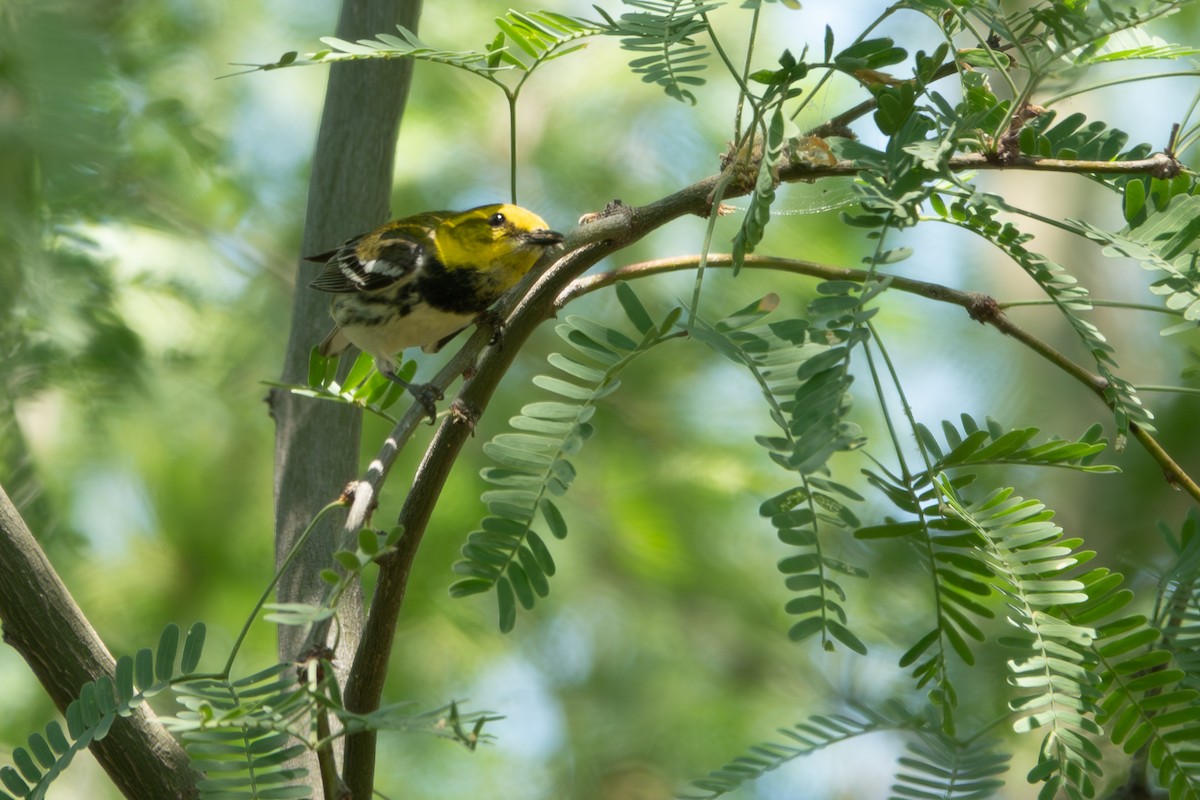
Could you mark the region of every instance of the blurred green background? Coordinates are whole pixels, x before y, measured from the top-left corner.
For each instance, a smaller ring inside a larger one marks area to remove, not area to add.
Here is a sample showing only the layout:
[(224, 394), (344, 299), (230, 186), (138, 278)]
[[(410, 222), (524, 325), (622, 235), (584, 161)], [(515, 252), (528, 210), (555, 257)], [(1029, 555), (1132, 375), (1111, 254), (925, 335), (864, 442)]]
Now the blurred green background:
[[(215, 79), (290, 50), (313, 51), (337, 21), (334, 3), (9, 0), (0, 9), (0, 477), (83, 608), (116, 655), (149, 645), (167, 622), (207, 621), (213, 659), (229, 644), (271, 572), (273, 430), (263, 398), (282, 361), (311, 153), (327, 74), (323, 66)], [(771, 425), (751, 380), (695, 343), (679, 342), (636, 364), (595, 420), (601, 434), (575, 460), (580, 479), (562, 504), (573, 533), (553, 550), (560, 567), (551, 595), (508, 636), (497, 634), (491, 597), (452, 601), (446, 591), (459, 545), (483, 514), (480, 445), (540, 391), (528, 383), (558, 341), (547, 325), (521, 357), (456, 469), (423, 545), (401, 625), (389, 696), (427, 709), (454, 699), (508, 716), (490, 729), (499, 740), (473, 754), (436, 738), (384, 736), (379, 791), (408, 798), (657, 798), (805, 716), (896, 695), (921, 703), (897, 657), (929, 622), (927, 578), (905, 545), (829, 544), (873, 576), (851, 584), (851, 627), (873, 648), (867, 658), (787, 642), (786, 592), (774, 564), (786, 554), (757, 504), (793, 485), (751, 440)], [(520, 103), (520, 200), (561, 229), (614, 198), (641, 205), (714, 172), (731, 130), (733, 92), (714, 63), (694, 109), (631, 76), (615, 41), (596, 41), (533, 77)], [(948, 306), (894, 297), (880, 317), (918, 418), (931, 425), (964, 412), (1073, 437), (1107, 414), (1094, 398), (1032, 355)], [(508, 134), (503, 97), (490, 86), (440, 65), (420, 64), (400, 133), (393, 215), (506, 199)], [(1147, 589), (1166, 553), (1151, 521), (1178, 523), (1186, 506), (1137, 447), (1111, 457), (1121, 476), (1013, 473), (1016, 489), (1057, 509), (1059, 523)], [(902, 739), (883, 734), (795, 765), (737, 793), (740, 798), (877, 796), (886, 789)], [(953, 230), (921, 230), (904, 237), (918, 251), (903, 273), (1012, 299), (1033, 294), (1020, 270)], [(823, 187), (787, 187), (760, 251), (855, 267), (869, 246), (821, 205)], [(1158, 338), (1165, 317), (1096, 312), (1134, 383), (1175, 383), (1197, 340)], [(771, 5), (755, 65), (770, 68), (782, 47), (819, 49), (825, 23), (848, 42), (883, 4)], [(1042, 212), (1120, 226), (1119, 201), (1080, 178), (989, 174), (985, 184)], [(1083, 110), (1160, 147), (1189, 87), (1164, 81), (1152, 103), (1146, 91), (1092, 95), (1063, 110)], [(0, 760), (54, 714), (30, 673), (10, 649), (0, 650)], [(1141, 270), (1049, 233), (1036, 243), (1103, 297), (1151, 302)], [(782, 296), (781, 314), (803, 312), (812, 282), (752, 272), (708, 275), (705, 311), (719, 317), (772, 290)], [(478, 47), (495, 36), (491, 18), (508, 7), (479, 2), (425, 5), (421, 37), (447, 49)], [(1195, 401), (1149, 394), (1166, 445), (1193, 474), (1200, 470)], [(690, 218), (667, 227), (605, 266), (699, 251), (705, 222)], [(981, 647), (982, 675), (970, 683), (979, 716), (962, 720), (966, 731), (1002, 712), (1004, 655)], [(84, 762), (55, 784), (51, 798), (114, 796), (96, 767)], [(658, 314), (691, 291), (690, 275), (647, 280), (636, 288)], [(376, 524), (394, 519), (428, 428), (396, 468)], [(910, 13), (884, 27), (911, 51), (938, 44), (932, 24)], [(837, 80), (800, 126), (812, 125), (862, 99), (862, 91)], [(1036, 307), (1015, 317), (1080, 356), (1065, 323)], [(248, 672), (274, 660), (274, 630), (261, 622), (243, 659)], [(619, 325), (616, 298), (601, 291), (568, 310)], [(731, 6), (716, 13), (727, 46), (737, 53), (749, 13)], [(846, 454), (833, 461), (839, 479), (858, 486), (861, 459)], [(878, 439), (884, 434), (865, 394), (856, 420)], [(1018, 767), (1009, 777), (1010, 797), (1033, 796)], [(387, 429), (368, 419), (364, 437), (368, 454)], [(736, 231), (737, 215), (718, 222), (718, 250)], [(562, 2), (551, 10), (592, 16), (589, 4)], [(1176, 31), (1195, 31), (1195, 16), (1175, 18)], [(885, 508), (873, 499), (859, 513), (866, 520)]]

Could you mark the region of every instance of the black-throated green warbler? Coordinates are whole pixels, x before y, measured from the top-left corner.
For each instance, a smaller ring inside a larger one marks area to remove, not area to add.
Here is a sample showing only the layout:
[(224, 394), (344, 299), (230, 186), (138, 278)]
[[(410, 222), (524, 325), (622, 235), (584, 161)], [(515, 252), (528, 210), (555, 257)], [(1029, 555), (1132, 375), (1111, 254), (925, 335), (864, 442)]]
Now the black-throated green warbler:
[[(330, 311), (336, 325), (318, 347), (323, 356), (339, 355), (351, 344), (372, 356), (380, 373), (415, 390), (397, 376), (398, 354), (413, 346), (432, 353), (484, 312), (532, 268), (546, 249), (564, 239), (533, 212), (511, 204), (492, 204), (460, 212), (440, 211), (428, 212), (392, 221), (370, 232), (349, 239), (337, 249), (307, 258), (326, 265), (310, 287), (333, 294)], [(427, 408), (432, 404), (418, 393)]]

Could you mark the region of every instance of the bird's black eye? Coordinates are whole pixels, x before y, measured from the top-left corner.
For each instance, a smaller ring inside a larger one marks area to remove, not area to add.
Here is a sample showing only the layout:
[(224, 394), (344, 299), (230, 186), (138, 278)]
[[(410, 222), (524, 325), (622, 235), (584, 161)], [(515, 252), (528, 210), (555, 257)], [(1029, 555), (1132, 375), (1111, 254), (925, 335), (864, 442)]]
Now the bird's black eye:
[(497, 228), (503, 226), (507, 221), (504, 214), (497, 212), (488, 218), (488, 224), (493, 227)]

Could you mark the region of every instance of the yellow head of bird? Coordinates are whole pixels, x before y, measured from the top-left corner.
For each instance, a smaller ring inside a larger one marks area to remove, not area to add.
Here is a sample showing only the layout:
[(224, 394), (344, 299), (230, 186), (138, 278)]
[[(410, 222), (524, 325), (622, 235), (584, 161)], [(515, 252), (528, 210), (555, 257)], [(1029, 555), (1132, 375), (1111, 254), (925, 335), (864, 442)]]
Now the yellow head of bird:
[(510, 204), (490, 204), (447, 217), (434, 231), (433, 240), (439, 261), (448, 269), (473, 267), (487, 273), (494, 271), (506, 273), (514, 282), (526, 273), (537, 261), (545, 248), (561, 242), (563, 235), (551, 230), (543, 219), (529, 210)]

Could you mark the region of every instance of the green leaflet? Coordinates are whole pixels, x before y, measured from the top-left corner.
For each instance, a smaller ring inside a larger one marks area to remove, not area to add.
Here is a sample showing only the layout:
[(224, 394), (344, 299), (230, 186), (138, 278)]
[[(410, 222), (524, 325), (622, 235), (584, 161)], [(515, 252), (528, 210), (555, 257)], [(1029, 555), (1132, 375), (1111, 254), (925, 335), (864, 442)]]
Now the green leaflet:
[[(1068, 221), (1079, 231), (1090, 239), (1104, 245), (1103, 253), (1108, 256), (1134, 258), (1146, 269), (1161, 272), (1163, 276), (1150, 285), (1150, 291), (1163, 298), (1164, 307), (1180, 314), (1184, 322), (1164, 330), (1164, 335), (1193, 330), (1200, 324), (1200, 262), (1197, 258), (1200, 246), (1200, 197), (1186, 193), (1172, 196), (1164, 203), (1143, 203), (1135, 217), (1136, 223), (1119, 232), (1110, 232), (1082, 221)], [(1127, 192), (1137, 184), (1130, 183)]]
[(696, 96), (687, 88), (703, 85), (706, 80), (698, 74), (706, 69), (707, 47), (697, 43), (691, 38), (707, 31), (708, 23), (704, 15), (722, 4), (694, 2), (690, 0), (624, 0), (625, 4), (638, 10), (621, 14), (619, 18), (614, 18), (602, 9), (594, 6), (605, 20), (598, 27), (603, 34), (621, 37), (621, 47), (641, 55), (630, 61), (630, 68), (646, 82), (660, 85), (669, 97), (695, 105)]
[[(1164, 273), (1150, 288), (1151, 292), (1163, 298), (1165, 308), (1182, 316), (1184, 322), (1164, 329), (1164, 335), (1193, 330), (1200, 321), (1200, 270), (1196, 265), (1197, 240), (1200, 236), (1200, 225), (1197, 221), (1200, 210), (1193, 180), (1184, 174), (1170, 180), (1140, 176), (1114, 176), (1103, 178), (1105, 182), (1123, 191), (1123, 212), (1128, 225), (1121, 231), (1111, 232), (1081, 220), (1063, 220), (1065, 227), (1103, 246), (1104, 255), (1136, 259), (1145, 269)], [(1057, 116), (1050, 112), (1034, 120), (1023, 129), (1021, 135), (1021, 151), (1041, 155), (1098, 160), (1127, 160), (1147, 157), (1152, 149), (1148, 144), (1141, 144), (1127, 151), (1123, 149), (1128, 137), (1121, 131), (1109, 128), (1100, 122), (1087, 123), (1083, 114), (1074, 114), (1052, 125)], [(1120, 408), (1133, 421), (1145, 425), (1149, 421), (1138, 418), (1136, 409)], [(1125, 390), (1119, 381), (1112, 393), (1120, 402)]]
[(482, 471), (481, 476), (495, 487), (481, 496), (490, 513), (467, 537), (453, 570), (462, 578), (450, 586), (451, 596), (462, 597), (496, 590), (500, 629), (506, 633), (515, 626), (518, 606), (529, 611), (550, 592), (549, 579), (556, 571), (552, 553), (534, 526), (539, 516), (553, 538), (564, 539), (569, 528), (554, 499), (565, 495), (577, 473), (571, 460), (593, 434), (592, 420), (597, 402), (619, 388), (618, 374), (630, 363), (670, 337), (677, 314), (672, 313), (656, 325), (630, 286), (618, 284), (618, 298), (641, 337), (640, 342), (619, 331), (577, 316), (569, 316), (555, 330), (572, 351), (552, 354), (547, 359), (559, 374), (534, 376), (533, 383), (558, 398), (524, 405), (520, 415), (509, 420), (514, 432), (501, 433), (484, 445), (483, 452), (497, 464)]
[(328, 663), (319, 668), (314, 661), (298, 680), (296, 663), (280, 662), (245, 678), (199, 677), (176, 685), (176, 693), (186, 710), (164, 720), (165, 725), (180, 736), (196, 770), (204, 775), (197, 783), (201, 798), (296, 799), (309, 797), (311, 789), (304, 781), (306, 769), (293, 766), (294, 760), (316, 744), (316, 715), (327, 712), (337, 718), (347, 734), (365, 730), (424, 732), (458, 741), (471, 749), (487, 736), (480, 736), (484, 724), (499, 718), (484, 712), (461, 715), (455, 703), (425, 713), (411, 713), (408, 703), (387, 704), (368, 714), (357, 714), (340, 707)]
[[(917, 535), (925, 536), (935, 581), (937, 624), (902, 655), (899, 666), (911, 669), (918, 688), (928, 688), (930, 701), (941, 713), (947, 732), (953, 732), (958, 693), (949, 673), (952, 656), (968, 665), (976, 663), (972, 645), (985, 639), (979, 621), (995, 617), (990, 602), (998, 579), (997, 564), (986, 557), (985, 541), (962, 520), (944, 516), (939, 506), (939, 488), (933, 479), (946, 470), (954, 470), (954, 479), (941, 477), (940, 489), (950, 487), (957, 491), (977, 478), (972, 469), (992, 464), (1062, 467), (1090, 472), (1112, 472), (1115, 468), (1092, 464), (1105, 447), (1098, 424), (1091, 427), (1077, 440), (1055, 438), (1037, 443), (1038, 428), (1007, 429), (991, 417), (982, 423), (964, 414), (958, 426), (946, 420), (941, 427), (942, 441), (927, 427), (918, 423), (914, 433), (932, 469), (915, 473), (906, 481), (896, 476), (866, 469), (867, 478), (901, 510), (915, 519), (857, 529), (854, 536), (863, 539), (896, 538)], [(1045, 552), (1066, 559), (1073, 551), (1067, 546)], [(1037, 566), (1023, 568), (1022, 574), (1039, 571)], [(1031, 582), (1027, 587), (1032, 592), (1036, 585)]]
[(163, 721), (167, 727), (180, 735), (195, 769), (205, 776), (196, 782), (201, 797), (252, 798), (267, 796), (287, 799), (307, 797), (307, 787), (301, 782), (307, 772), (304, 768), (287, 766), (289, 762), (305, 751), (313, 715), (318, 706), (315, 696), (296, 679), (296, 665), (289, 663), (280, 663), (243, 679), (202, 678), (177, 686), (177, 695), (186, 710)]
[(819, 635), (825, 650), (832, 650), (834, 640), (856, 653), (865, 654), (866, 645), (846, 627), (847, 616), (842, 606), (848, 596), (838, 581), (838, 576), (865, 578), (867, 572), (824, 554), (818, 532), (851, 527), (858, 521), (846, 505), (835, 496), (837, 484), (811, 477), (807, 488), (799, 487), (765, 501), (760, 509), (761, 515), (769, 517), (781, 542), (794, 548), (793, 554), (779, 561), (778, 569), (786, 576), (785, 585), (796, 594), (784, 609), (798, 618), (789, 631), (789, 637), (798, 642)]
[(297, 664), (281, 662), (244, 678), (200, 677), (177, 686), (177, 693), (186, 710), (163, 721), (166, 726), (181, 736), (194, 768), (205, 775), (197, 782), (201, 798), (289, 799), (310, 797), (311, 788), (304, 782), (305, 768), (292, 766), (295, 759), (316, 744), (316, 715), (327, 712), (338, 719), (347, 734), (370, 729), (427, 733), (455, 740), (472, 750), (485, 736), (480, 736), (484, 725), (499, 718), (484, 711), (461, 715), (455, 703), (425, 713), (411, 713), (409, 703), (387, 704), (368, 714), (356, 714), (340, 707), (330, 665), (311, 662), (297, 679)]
[(1137, 28), (1118, 32), (1083, 49), (1076, 58), (1076, 63), (1081, 66), (1093, 64), (1129, 60), (1195, 58), (1200, 54), (1200, 49), (1170, 42)]
[(1196, 536), (1200, 517), (1193, 508), (1178, 534), (1164, 528), (1163, 532), (1176, 555), (1161, 584), (1156, 613), (1151, 621), (1127, 606), (1135, 599), (1131, 591), (1122, 587), (1123, 577), (1104, 568), (1093, 569), (1078, 578), (1086, 587), (1089, 601), (1065, 610), (1074, 623), (1094, 626), (1098, 634), (1093, 649), (1102, 692), (1097, 720), (1107, 728), (1111, 742), (1129, 754), (1145, 748), (1159, 784), (1167, 789), (1172, 800), (1200, 798), (1200, 672), (1196, 655), (1200, 650), (1200, 602), (1195, 575), (1200, 556), (1200, 537)]
[(764, 318), (774, 303), (756, 302), (713, 324), (698, 320), (691, 333), (698, 340), (749, 371), (760, 386), (778, 430), (775, 435), (755, 437), (775, 463), (798, 477), (800, 484), (761, 503), (760, 515), (771, 520), (781, 542), (793, 549), (778, 564), (788, 589), (795, 593), (784, 609), (796, 618), (788, 634), (796, 642), (818, 637), (824, 650), (832, 650), (836, 643), (861, 654), (867, 646), (851, 631), (844, 605), (847, 595), (840, 582), (843, 577), (866, 578), (865, 571), (825, 553), (821, 538), (861, 525), (849, 504), (864, 499), (852, 490), (823, 476), (834, 453), (855, 450), (865, 442), (859, 427), (845, 420), (850, 408), (850, 377), (847, 372), (849, 332), (836, 325), (849, 324), (863, 312), (861, 305), (873, 295), (871, 289), (854, 284), (822, 284), (823, 299), (852, 300), (838, 306), (830, 331), (815, 342), (805, 319), (750, 326)]
[(752, 252), (763, 237), (766, 225), (770, 220), (770, 210), (775, 198), (776, 177), (775, 173), (784, 145), (784, 119), (781, 106), (777, 106), (767, 130), (766, 143), (760, 160), (757, 181), (749, 199), (749, 205), (740, 229), (733, 239), (732, 250), (732, 271), (736, 275), (744, 265), (745, 255)]
[[(1107, 448), (1107, 441), (1102, 438), (1102, 426), (1094, 423), (1077, 441), (1055, 437), (1036, 445), (1030, 444), (1040, 432), (1036, 427), (1007, 429), (989, 416), (983, 425), (965, 413), (960, 418), (961, 429), (949, 421), (943, 421), (942, 430), (946, 443), (945, 448), (925, 425), (917, 424), (917, 437), (933, 460), (932, 469), (934, 474), (948, 469), (1001, 464), (1011, 465), (1063, 467), (1084, 472), (1105, 474), (1120, 471), (1115, 466), (1094, 464), (1094, 460)], [(917, 475), (916, 486), (927, 485), (931, 476), (927, 471)]]
[(996, 742), (979, 738), (961, 743), (930, 725), (928, 720), (894, 704), (879, 711), (856, 708), (853, 714), (814, 715), (791, 727), (779, 729), (782, 740), (762, 742), (703, 778), (694, 781), (678, 796), (687, 800), (714, 800), (793, 761), (812, 755), (830, 746), (875, 733), (888, 732), (911, 735), (905, 754), (899, 759), (892, 796), (899, 798), (937, 797), (952, 800), (971, 800), (991, 796), (1004, 782), (999, 776), (1006, 772), (1011, 755), (996, 751)]
[(780, 69), (772, 71), (761, 71), (750, 76), (752, 80), (768, 85), (756, 107), (756, 115), (749, 125), (751, 145), (737, 154), (739, 159), (746, 159), (745, 152), (757, 158), (749, 158), (745, 164), (731, 164), (729, 169), (757, 169), (756, 179), (742, 223), (732, 242), (732, 272), (736, 276), (744, 264), (746, 254), (753, 252), (762, 239), (771, 214), (771, 208), (776, 196), (777, 170), (786, 148), (789, 122), (782, 111), (784, 103), (799, 93), (800, 89), (793, 89), (791, 85), (808, 75), (808, 65), (802, 60), (798, 60), (786, 49), (779, 58)]
[(1085, 582), (1071, 575), (1088, 556), (1062, 537), (1062, 530), (1050, 521), (1052, 514), (1037, 502), (1014, 497), (1011, 489), (995, 491), (979, 504), (964, 504), (947, 481), (938, 480), (948, 511), (978, 537), (994, 578), (992, 583), (1005, 597), (1009, 620), (1018, 633), (1004, 640), (1018, 655), (1009, 662), (1009, 681), (1019, 692), (1009, 705), (1018, 715), (1013, 728), (1022, 733), (1046, 727), (1038, 764), (1029, 780), (1044, 783), (1043, 794), (1061, 790), (1071, 797), (1091, 797), (1095, 792), (1095, 777), (1100, 774), (1101, 752), (1091, 739), (1102, 732), (1094, 717), (1101, 694), (1091, 649), (1098, 637), (1095, 628), (1073, 623), (1063, 607), (1082, 606), (1091, 600)]
[(975, 800), (993, 796), (1005, 783), (999, 776), (1007, 771), (1011, 755), (996, 751), (997, 741), (977, 738), (960, 742), (939, 731), (922, 731), (907, 746), (907, 754), (900, 757), (896, 781), (892, 788), (893, 797), (908, 798), (933, 796), (947, 800)]
[[(315, 346), (310, 353), (308, 377), (308, 384), (303, 386), (267, 381), (269, 385), (287, 389), (294, 394), (353, 405), (375, 414), (393, 424), (398, 421), (388, 410), (406, 394), (403, 386), (387, 378), (374, 369), (373, 358), (360, 352), (344, 380), (340, 383), (335, 379), (339, 357), (321, 357)], [(402, 380), (411, 381), (416, 371), (416, 363), (410, 360), (402, 365), (397, 374)]]
[[(909, 647), (899, 660), (900, 668), (910, 669), (917, 689), (927, 689), (931, 708), (937, 714), (939, 728), (949, 736), (955, 733), (955, 711), (958, 706), (958, 691), (953, 680), (951, 668), (955, 658), (968, 666), (976, 664), (972, 645), (985, 639), (979, 621), (995, 618), (991, 607), (993, 568), (982, 556), (980, 539), (959, 520), (946, 518), (941, 513), (937, 488), (915, 477), (907, 484), (897, 477), (864, 470), (868, 480), (879, 489), (899, 508), (917, 519), (857, 529), (854, 536), (861, 539), (893, 538), (917, 535), (923, 536), (933, 574), (936, 615), (935, 626)], [(957, 489), (972, 482), (973, 476), (960, 476), (945, 482)]]
[(865, 69), (876, 70), (903, 62), (907, 57), (907, 53), (904, 49), (897, 47), (891, 38), (882, 37), (857, 42), (833, 56), (833, 62), (838, 68), (848, 72)]
[[(601, 33), (599, 28), (577, 19), (548, 11), (523, 12), (510, 10), (504, 16), (496, 17), (495, 23), (501, 32), (487, 48), (489, 55), (488, 67), (495, 67), (499, 61), (518, 70), (529, 72), (544, 61), (574, 52), (583, 45), (566, 46), (581, 39)], [(528, 57), (528, 62), (520, 59), (504, 46), (506, 38)]]
[(484, 725), (504, 718), (486, 711), (463, 713), (456, 702), (429, 711), (413, 713), (411, 703), (400, 702), (383, 705), (375, 711), (365, 715), (353, 714), (342, 709), (335, 710), (349, 731), (370, 730), (428, 734), (457, 742), (473, 752), (480, 742), (490, 741), (493, 737), (483, 732)]
[(1035, 118), (1022, 128), (1019, 139), (1021, 150), (1025, 154), (1046, 157), (1100, 161), (1117, 160), (1123, 153), (1125, 158), (1141, 158), (1148, 153), (1148, 146), (1142, 145), (1127, 154), (1125, 149), (1129, 137), (1125, 132), (1108, 126), (1100, 121), (1087, 122), (1086, 116), (1081, 113), (1072, 114), (1060, 120), (1056, 112), (1050, 111)]
[(689, 789), (677, 796), (686, 800), (713, 800), (736, 790), (744, 784), (754, 780), (799, 758), (805, 757), (832, 745), (879, 731), (900, 730), (917, 726), (917, 721), (901, 709), (890, 709), (886, 714), (860, 708), (857, 716), (842, 714), (815, 715), (791, 727), (778, 729), (785, 741), (763, 742), (751, 748), (747, 753), (732, 760), (724, 766), (691, 783)]
[[(278, 61), (266, 64), (239, 64), (251, 67), (250, 71), (267, 70), (356, 60), (406, 58), (444, 64), (476, 74), (494, 81), (494, 74), (505, 69), (531, 72), (544, 62), (575, 51), (580, 45), (570, 46), (580, 39), (604, 32), (599, 26), (549, 11), (509, 12), (494, 19), (499, 34), (482, 49), (453, 51), (436, 48), (423, 42), (414, 32), (398, 25), (396, 34), (380, 34), (373, 39), (362, 39), (350, 42), (334, 37), (322, 37), (327, 49), (302, 55), (295, 52), (285, 53)], [(526, 56), (525, 60), (514, 54), (508, 43)]]
[(113, 678), (102, 677), (81, 687), (78, 697), (69, 704), (65, 714), (66, 732), (58, 722), (50, 722), (43, 731), (29, 735), (28, 748), (16, 747), (12, 754), (13, 766), (0, 767), (0, 786), (17, 797), (37, 800), (44, 797), (54, 779), (70, 764), (74, 757), (92, 742), (104, 738), (118, 716), (127, 716), (148, 698), (179, 682), (195, 671), (203, 650), (207, 627), (198, 622), (189, 628), (182, 645), (182, 656), (177, 667), (176, 660), (180, 652), (180, 628), (173, 623), (165, 626), (155, 650), (144, 648), (133, 658), (126, 655), (118, 659)]
[(238, 64), (251, 67), (251, 71), (261, 70), (267, 71), (281, 68), (355, 60), (406, 57), (440, 63), (481, 74), (485, 74), (503, 68), (489, 64), (487, 51), (453, 51), (441, 50), (425, 43), (412, 32), (397, 25), (397, 35), (381, 34), (374, 39), (361, 39), (356, 42), (350, 42), (334, 37), (322, 37), (321, 41), (328, 45), (327, 49), (301, 55), (295, 52), (286, 53), (276, 62), (265, 64)]
[[(918, 688), (928, 688), (932, 706), (942, 712), (942, 724), (952, 733), (959, 694), (949, 672), (952, 656), (970, 666), (976, 662), (972, 644), (985, 640), (979, 621), (994, 618), (992, 598), (996, 589), (1011, 590), (1002, 577), (1005, 572), (1017, 574), (1030, 598), (1042, 602), (1076, 602), (1083, 599), (1074, 583), (1045, 583), (1039, 576), (1045, 568), (1029, 554), (1030, 563), (1005, 565), (988, 556), (988, 540), (962, 518), (945, 517), (940, 506), (940, 492), (951, 489), (956, 492), (977, 478), (969, 469), (991, 464), (1064, 467), (1092, 472), (1107, 472), (1113, 469), (1091, 463), (1105, 447), (1099, 426), (1093, 426), (1077, 440), (1053, 439), (1036, 444), (1038, 428), (1007, 429), (989, 417), (984, 424), (964, 414), (958, 427), (948, 421), (942, 423), (943, 443), (925, 426), (918, 424), (915, 433), (934, 470), (916, 473), (906, 482), (896, 476), (866, 470), (867, 478), (901, 510), (917, 519), (857, 529), (854, 536), (861, 539), (896, 538), (922, 534), (926, 539), (935, 581), (937, 625), (903, 654), (898, 665), (911, 669)], [(1073, 565), (1073, 548), (1067, 542), (1038, 549), (1040, 557)], [(1037, 540), (1053, 532), (1038, 520), (1025, 535)], [(1024, 547), (1028, 544), (1015, 535), (1006, 542), (1009, 547)], [(941, 476), (936, 487), (933, 476), (954, 468), (954, 480)]]
[[(1070, 2), (1038, 3), (1012, 10), (981, 3), (972, 3), (969, 9), (977, 24), (991, 31), (1002, 42), (1022, 42), (1026, 61), (1020, 66), (1042, 74), (1061, 67), (1069, 69), (1088, 62), (1091, 57), (1105, 51), (1105, 41), (1155, 19), (1174, 13), (1182, 4), (1179, 0), (1145, 3), (1096, 3)], [(909, 0), (916, 6), (923, 7), (932, 15), (946, 7), (940, 0)], [(957, 30), (957, 26), (951, 26), (950, 31)]]

